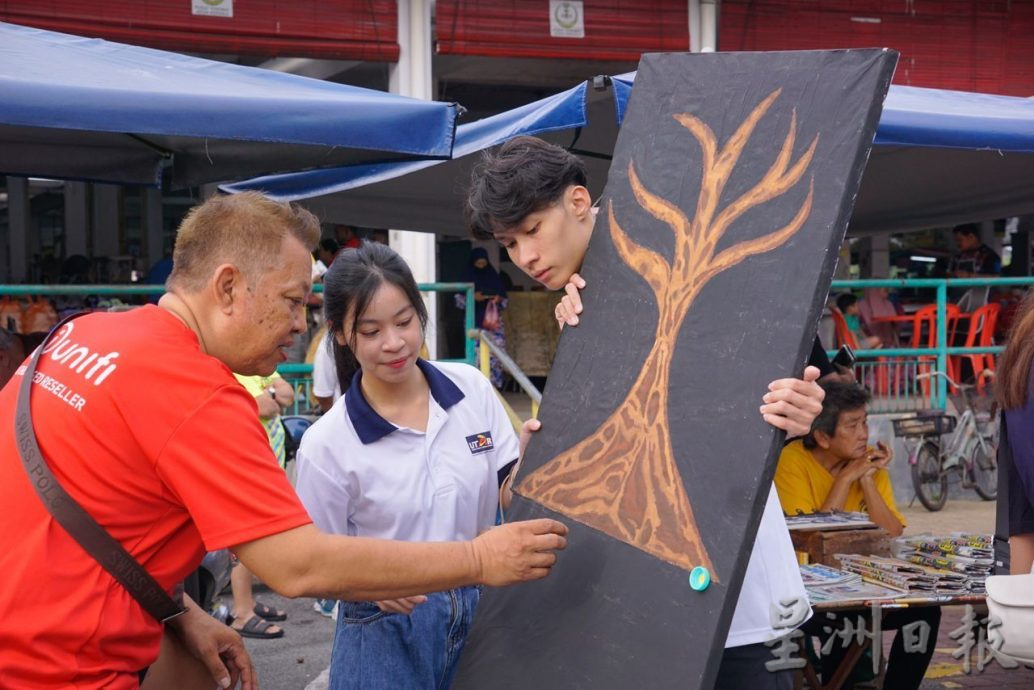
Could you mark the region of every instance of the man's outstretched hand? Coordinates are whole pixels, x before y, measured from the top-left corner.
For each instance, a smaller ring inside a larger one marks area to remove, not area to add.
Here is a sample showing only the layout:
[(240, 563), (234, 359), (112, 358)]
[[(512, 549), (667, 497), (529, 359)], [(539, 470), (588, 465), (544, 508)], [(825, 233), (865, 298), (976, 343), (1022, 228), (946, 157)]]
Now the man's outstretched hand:
[(502, 586), (539, 579), (547, 576), (557, 559), (556, 552), (565, 548), (568, 529), (564, 524), (552, 519), (537, 519), (506, 524), (491, 529), (481, 534), (470, 543), (478, 572), (478, 582), (491, 586)]

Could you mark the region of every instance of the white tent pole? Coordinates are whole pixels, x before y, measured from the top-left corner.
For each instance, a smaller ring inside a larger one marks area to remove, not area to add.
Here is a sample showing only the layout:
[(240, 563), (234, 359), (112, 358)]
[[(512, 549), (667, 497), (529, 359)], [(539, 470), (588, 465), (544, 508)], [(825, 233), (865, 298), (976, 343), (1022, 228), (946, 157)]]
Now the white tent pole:
[(716, 0), (699, 0), (700, 6), (700, 37), (699, 48), (700, 52), (711, 53), (717, 51), (717, 34), (718, 6)]
[(689, 39), (690, 37), (689, 48), (690, 52), (700, 52), (701, 34), (700, 36), (701, 26), (701, 15), (700, 0), (687, 0)]
[[(398, 0), (398, 41), (400, 48), (399, 61), (390, 69), (389, 90), (393, 93), (428, 100), (433, 100), (431, 72), (432, 47), (431, 26), (431, 0)], [(435, 234), (392, 230), (389, 234), (390, 245), (401, 254), (411, 268), (417, 282), (433, 282), (437, 281)], [(424, 296), (428, 309), (428, 329), (426, 341), (431, 359), (437, 358), (438, 329), (436, 292)], [(398, 203), (406, 203), (403, 198)]]

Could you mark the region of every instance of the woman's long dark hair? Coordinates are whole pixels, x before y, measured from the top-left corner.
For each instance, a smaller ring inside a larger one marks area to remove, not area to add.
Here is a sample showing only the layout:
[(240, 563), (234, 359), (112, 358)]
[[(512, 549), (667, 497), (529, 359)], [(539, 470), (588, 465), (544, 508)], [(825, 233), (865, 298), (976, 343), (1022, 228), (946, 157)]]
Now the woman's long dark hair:
[[(344, 250), (337, 256), (324, 277), (324, 313), (326, 321), (328, 343), (332, 348), (338, 380), (343, 394), (348, 389), (355, 373), (361, 367), (352, 350), (357, 337), (356, 323), (365, 311), (377, 290), (385, 283), (395, 285), (406, 295), (416, 312), (421, 325), (421, 330), (425, 330), (428, 317), (426, 308), (410, 269), (400, 255), (386, 245), (365, 241), (359, 248)], [(355, 314), (350, 330), (344, 335), (349, 346), (341, 346), (334, 335), (344, 332), (346, 318), (351, 313)]]
[(1002, 409), (1020, 409), (1027, 403), (1030, 371), (1034, 353), (1034, 290), (1030, 290), (1018, 309), (1005, 348), (998, 360), (994, 387), (997, 400)]

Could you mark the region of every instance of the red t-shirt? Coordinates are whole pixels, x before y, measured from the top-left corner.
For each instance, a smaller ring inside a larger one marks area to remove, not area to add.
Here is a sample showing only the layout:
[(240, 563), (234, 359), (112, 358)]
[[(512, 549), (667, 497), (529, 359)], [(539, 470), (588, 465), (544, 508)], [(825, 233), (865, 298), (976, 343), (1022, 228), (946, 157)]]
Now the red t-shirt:
[[(62, 327), (41, 358), (32, 392), (32, 421), (45, 458), (64, 489), (168, 590), (198, 566), (204, 552), (234, 546), (311, 522), (273, 456), (254, 401), (221, 362), (201, 352), (196, 335), (165, 309), (148, 305), (127, 313), (86, 315)], [(157, 658), (161, 628), (122, 587), (79, 546), (49, 514), (30, 483), (14, 441), (15, 402), (22, 379), (21, 370), (0, 393), (0, 684), (0, 688), (136, 688), (138, 672)]]

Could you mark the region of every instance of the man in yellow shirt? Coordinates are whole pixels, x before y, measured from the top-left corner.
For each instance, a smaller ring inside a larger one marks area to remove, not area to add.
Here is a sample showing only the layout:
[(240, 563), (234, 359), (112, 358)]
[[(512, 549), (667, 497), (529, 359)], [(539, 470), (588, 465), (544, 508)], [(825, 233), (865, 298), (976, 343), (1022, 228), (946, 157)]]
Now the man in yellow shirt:
[[(870, 394), (855, 383), (830, 382), (823, 385), (825, 392), (822, 410), (806, 436), (785, 446), (780, 456), (775, 476), (775, 484), (783, 512), (789, 515), (836, 510), (866, 512), (877, 525), (896, 537), (902, 533), (905, 523), (895, 504), (887, 466), (892, 458), (891, 450), (881, 442), (875, 447), (869, 445), (866, 407)], [(934, 606), (894, 610), (881, 614), (881, 630), (913, 630), (918, 624), (928, 626), (928, 636), (921, 644), (911, 644), (906, 633), (897, 632), (887, 659), (887, 669), (883, 687), (898, 690), (919, 689), (933, 653), (940, 620), (940, 609)], [(827, 629), (842, 630), (845, 617), (855, 622), (859, 615), (828, 614), (822, 618), (816, 616), (802, 628), (807, 633), (829, 640)], [(823, 678), (827, 683), (846, 655), (847, 646), (834, 638), (822, 654)], [(842, 688), (853, 688), (853, 679), (850, 675)]]
[(788, 444), (781, 453), (775, 476), (775, 484), (783, 512), (789, 514), (836, 511), (867, 512), (874, 523), (894, 537), (901, 536), (905, 523), (895, 504), (889, 475), (886, 468), (892, 458), (891, 450), (881, 442), (875, 447), (868, 445), (867, 405), (869, 394), (858, 385), (831, 382), (824, 385), (826, 396), (821, 414), (814, 420), (811, 430), (804, 438)]

